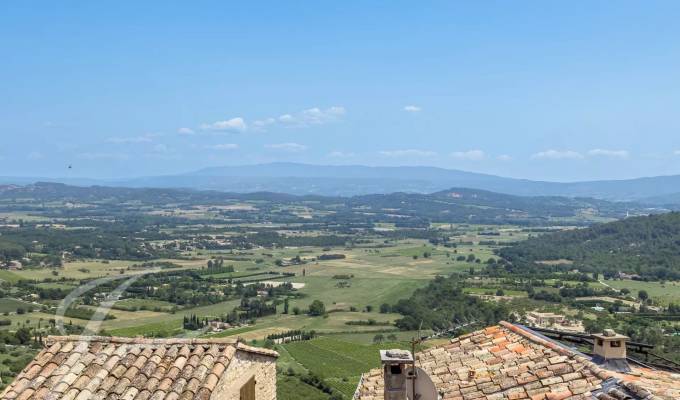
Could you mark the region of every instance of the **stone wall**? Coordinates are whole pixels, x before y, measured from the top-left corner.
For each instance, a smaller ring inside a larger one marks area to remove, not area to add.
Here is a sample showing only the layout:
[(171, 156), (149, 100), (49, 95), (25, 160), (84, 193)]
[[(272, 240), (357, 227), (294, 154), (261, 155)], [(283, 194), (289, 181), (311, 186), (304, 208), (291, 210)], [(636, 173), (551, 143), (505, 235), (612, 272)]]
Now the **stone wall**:
[(273, 357), (240, 350), (238, 350), (234, 356), (212, 395), (211, 400), (239, 400), (240, 392), (240, 388), (248, 382), (253, 377), (255, 377), (256, 383), (256, 400), (276, 400), (276, 359)]

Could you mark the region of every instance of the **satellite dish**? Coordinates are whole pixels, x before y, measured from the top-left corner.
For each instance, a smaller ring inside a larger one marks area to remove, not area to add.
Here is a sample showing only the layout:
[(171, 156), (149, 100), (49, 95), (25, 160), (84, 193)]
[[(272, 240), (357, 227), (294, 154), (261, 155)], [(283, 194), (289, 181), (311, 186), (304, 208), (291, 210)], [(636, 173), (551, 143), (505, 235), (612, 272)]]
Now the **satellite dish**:
[[(416, 379), (408, 379), (407, 388), (407, 396), (408, 400), (439, 400), (439, 398), (437, 390), (433, 382), (427, 373), (422, 368), (417, 367), (415, 368), (416, 374)], [(413, 387), (415, 384), (415, 399), (413, 397)], [(413, 370), (409, 370), (409, 374), (410, 376)]]

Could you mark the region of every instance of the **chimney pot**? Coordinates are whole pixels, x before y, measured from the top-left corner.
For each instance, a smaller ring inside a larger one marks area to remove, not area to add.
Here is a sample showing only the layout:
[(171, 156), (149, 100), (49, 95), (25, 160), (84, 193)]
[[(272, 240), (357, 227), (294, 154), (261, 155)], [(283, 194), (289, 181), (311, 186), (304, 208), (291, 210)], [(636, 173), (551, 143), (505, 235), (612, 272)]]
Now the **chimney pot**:
[(414, 360), (411, 352), (394, 348), (393, 350), (380, 350), (381, 361), (383, 366), (384, 378), (384, 400), (407, 400), (407, 374)]
[(627, 367), (626, 356), (626, 343), (629, 338), (626, 336), (618, 334), (613, 329), (606, 329), (600, 334), (593, 334), (593, 352), (594, 354), (593, 361), (606, 367), (611, 366), (617, 369)]

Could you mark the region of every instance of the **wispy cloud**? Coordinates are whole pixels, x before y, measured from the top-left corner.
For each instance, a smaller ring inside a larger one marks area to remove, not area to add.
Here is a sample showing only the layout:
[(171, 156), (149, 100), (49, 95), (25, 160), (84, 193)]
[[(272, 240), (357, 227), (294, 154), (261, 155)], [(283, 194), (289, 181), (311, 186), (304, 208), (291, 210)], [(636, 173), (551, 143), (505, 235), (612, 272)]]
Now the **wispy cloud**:
[(224, 132), (242, 132), (247, 129), (247, 125), (245, 121), (242, 117), (236, 117), (226, 120), (218, 121), (211, 123), (205, 123), (200, 125), (200, 129), (205, 131)]
[(309, 148), (305, 145), (290, 142), (289, 143), (267, 144), (265, 148), (282, 151), (291, 152), (299, 152), (307, 150)]
[(81, 159), (92, 160), (100, 160), (104, 159), (117, 160), (124, 160), (129, 158), (128, 154), (121, 153), (117, 153), (95, 152), (86, 152), (77, 155), (77, 157)]
[(155, 153), (166, 153), (170, 152), (170, 149), (164, 144), (158, 144), (154, 146), (153, 145), (152, 151)]
[(629, 157), (629, 152), (625, 150), (598, 149), (593, 149), (588, 152), (589, 156), (597, 157), (601, 157), (618, 158), (624, 159)]
[[(337, 121), (343, 117), (346, 113), (345, 108), (340, 106), (334, 106), (324, 109), (316, 107), (304, 110), (300, 112), (292, 114), (286, 114), (282, 115), (277, 118), (278, 122), (285, 125), (301, 126), (320, 125)], [(269, 121), (272, 119), (267, 119), (265, 121)]]
[(270, 126), (276, 123), (276, 119), (269, 117), (271, 118), (267, 118), (259, 120), (254, 121), (252, 125), (255, 130), (262, 131), (266, 129), (266, 127)]
[[(247, 131), (262, 132), (266, 131), (268, 128), (276, 126), (303, 127), (326, 124), (338, 121), (346, 114), (346, 109), (341, 106), (333, 106), (326, 108), (314, 107), (297, 112), (280, 115), (276, 117), (272, 116), (247, 122), (244, 117), (235, 117), (230, 119), (201, 124), (198, 129), (207, 132), (234, 132), (238, 133)], [(178, 133), (182, 135), (192, 135), (197, 133), (193, 128), (183, 127), (178, 129)]]
[(580, 153), (575, 151), (569, 150), (556, 150), (552, 149), (550, 150), (542, 151), (534, 154), (530, 157), (533, 159), (550, 159), (554, 160), (571, 159), (582, 159), (585, 157)]
[(476, 161), (480, 161), (485, 159), (486, 155), (484, 151), (480, 150), (471, 150), (467, 151), (461, 151), (453, 152), (449, 155), (454, 158), (459, 160)]
[(143, 135), (130, 137), (110, 137), (106, 139), (106, 142), (116, 144), (129, 144), (144, 143), (148, 143), (153, 142), (154, 138), (161, 136), (160, 134), (156, 133), (148, 133)]
[(337, 151), (333, 151), (328, 154), (328, 157), (335, 158), (351, 158), (356, 157), (356, 153), (352, 152)]
[(227, 150), (231, 150), (238, 149), (239, 145), (238, 144), (230, 143), (226, 143), (222, 144), (209, 145), (205, 146), (205, 148), (213, 150), (221, 150), (219, 151)]
[(44, 156), (41, 152), (37, 151), (33, 151), (29, 153), (28, 152), (27, 158), (30, 160), (36, 160), (44, 158)]
[(676, 150), (675, 152), (674, 150), (674, 155), (679, 156), (680, 156), (680, 150)]
[(512, 161), (513, 159), (513, 157), (509, 155), (505, 154), (497, 156), (499, 157), (496, 158), (501, 161)]
[(403, 111), (405, 111), (411, 113), (416, 113), (422, 111), (422, 108), (418, 106), (414, 105), (407, 105), (403, 107)]
[(438, 155), (436, 152), (418, 149), (399, 149), (397, 150), (383, 150), (379, 152), (380, 155), (386, 157), (430, 157)]

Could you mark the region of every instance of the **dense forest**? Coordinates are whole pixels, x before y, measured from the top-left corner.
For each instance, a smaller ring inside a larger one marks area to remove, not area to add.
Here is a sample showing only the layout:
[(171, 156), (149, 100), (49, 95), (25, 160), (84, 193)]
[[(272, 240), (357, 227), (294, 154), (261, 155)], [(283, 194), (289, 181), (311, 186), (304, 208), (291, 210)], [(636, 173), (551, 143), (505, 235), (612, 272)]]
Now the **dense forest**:
[[(607, 278), (622, 272), (635, 275), (639, 275), (640, 279), (669, 280), (680, 280), (680, 212), (667, 214), (629, 218), (624, 220), (603, 224), (599, 224), (588, 228), (557, 232), (543, 235), (501, 250), (499, 254), (510, 263), (507, 268), (512, 268), (516, 273), (522, 270), (577, 269), (583, 272), (600, 272)], [(544, 263), (551, 260), (564, 260), (564, 263)]]
[(509, 320), (511, 316), (508, 308), (502, 303), (486, 302), (477, 297), (470, 296), (464, 293), (461, 284), (461, 278), (456, 275), (446, 278), (439, 276), (429, 283), (426, 287), (416, 290), (409, 299), (403, 299), (399, 301), (392, 307), (392, 311), (401, 313), (404, 317), (396, 321), (396, 325), (401, 329), (408, 330), (422, 329), (447, 330), (461, 325), (474, 324), (485, 326), (492, 325), (502, 320)]

